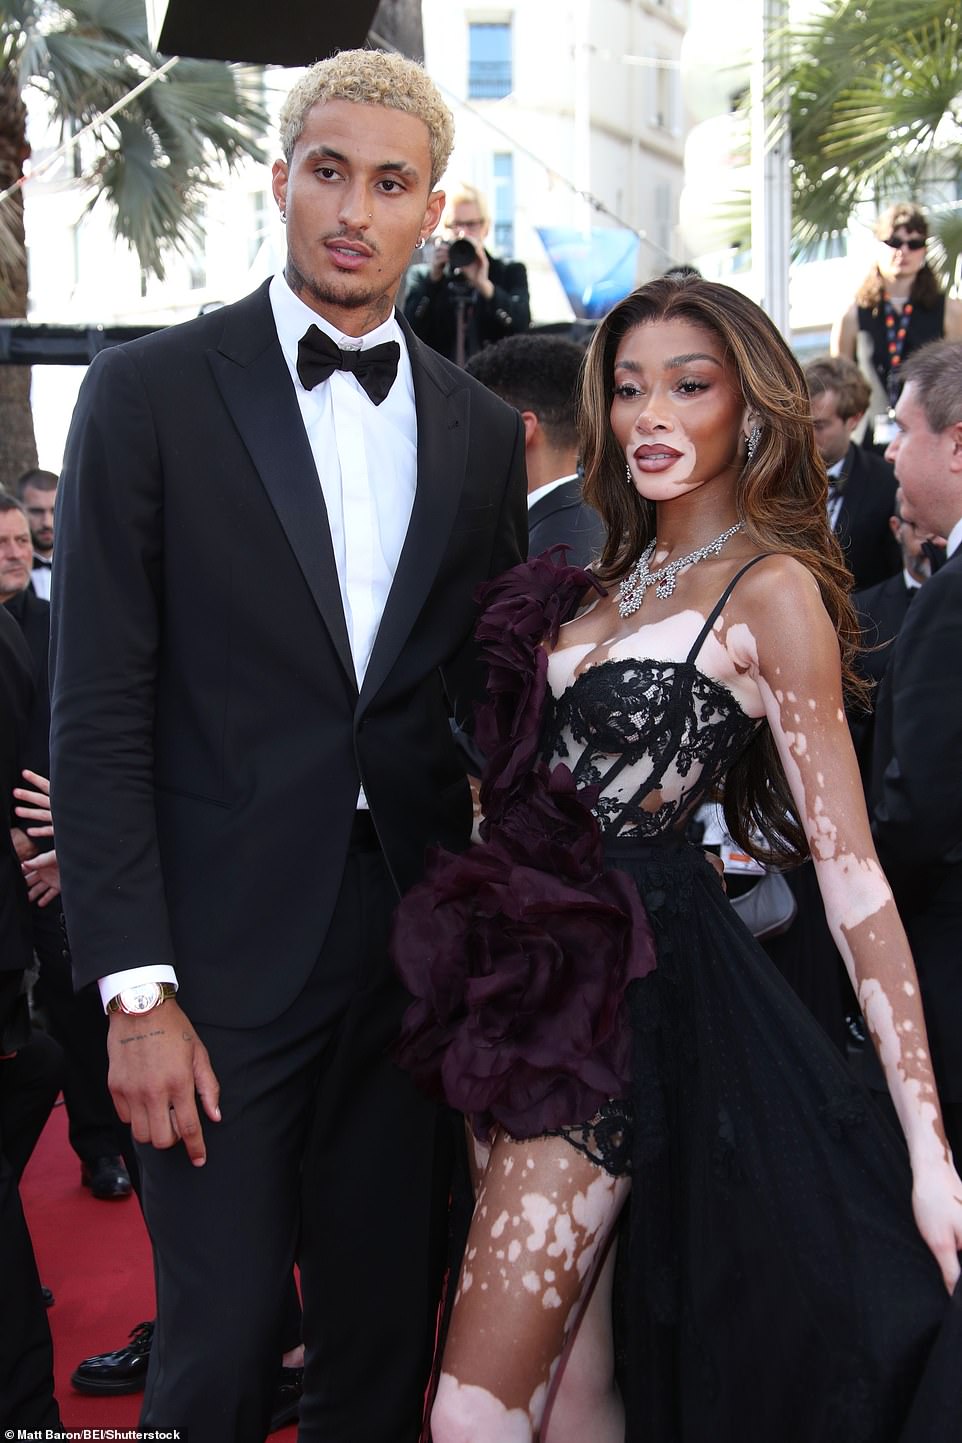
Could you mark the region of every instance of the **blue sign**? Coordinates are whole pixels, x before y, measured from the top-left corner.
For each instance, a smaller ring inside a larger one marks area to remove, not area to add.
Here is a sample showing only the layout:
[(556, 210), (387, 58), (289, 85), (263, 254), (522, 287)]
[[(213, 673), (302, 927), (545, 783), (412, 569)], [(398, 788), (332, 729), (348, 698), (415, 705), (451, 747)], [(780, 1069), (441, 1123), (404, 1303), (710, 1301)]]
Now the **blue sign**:
[(605, 316), (612, 307), (635, 289), (640, 240), (634, 232), (623, 228), (592, 228), (589, 234), (575, 227), (549, 226), (536, 229), (576, 317), (595, 320)]

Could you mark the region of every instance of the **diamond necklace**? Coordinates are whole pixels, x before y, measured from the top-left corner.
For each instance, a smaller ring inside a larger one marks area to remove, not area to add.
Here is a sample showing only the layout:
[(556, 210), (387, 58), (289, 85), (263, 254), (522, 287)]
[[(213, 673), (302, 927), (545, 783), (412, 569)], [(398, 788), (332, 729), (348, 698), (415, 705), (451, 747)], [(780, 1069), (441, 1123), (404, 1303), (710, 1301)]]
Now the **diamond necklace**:
[(653, 540), (620, 585), (618, 608), (621, 618), (627, 618), (640, 608), (648, 588), (655, 585), (657, 597), (667, 600), (673, 593), (678, 573), (685, 568), (696, 564), (710, 555), (718, 556), (725, 542), (738, 532), (744, 529), (743, 523), (739, 522), (727, 529), (712, 541), (687, 555), (669, 563), (654, 573), (649, 570), (649, 562), (657, 547), (657, 537)]

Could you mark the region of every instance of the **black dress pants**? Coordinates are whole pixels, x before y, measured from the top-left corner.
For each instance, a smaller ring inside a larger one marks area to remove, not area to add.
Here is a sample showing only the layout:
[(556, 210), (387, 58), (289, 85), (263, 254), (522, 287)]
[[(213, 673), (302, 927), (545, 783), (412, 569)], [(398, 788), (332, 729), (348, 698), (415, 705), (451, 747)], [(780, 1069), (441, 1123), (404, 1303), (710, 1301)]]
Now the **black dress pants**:
[(63, 929), (60, 901), (43, 908), (34, 905), (31, 909), (34, 947), (41, 967), (33, 998), (45, 1015), (49, 1031), (63, 1049), (65, 1061), (63, 1092), (67, 1111), (69, 1142), (82, 1162), (122, 1153), (122, 1129), (107, 1088), (107, 1023), (97, 985), (91, 984), (75, 993)]
[[(266, 1435), (292, 1261), (300, 1261), (306, 1359), (299, 1439), (304, 1443), (412, 1443), (418, 1436), (431, 1354), (444, 1245), (448, 1135), (438, 1111), (395, 1066), (390, 1055), (406, 1000), (386, 953), (395, 893), (380, 851), (354, 847), (348, 856), (335, 913), (311, 978), (293, 1005), (275, 1021), (243, 1031), (195, 1023), (221, 1084), (221, 1123), (203, 1122), (209, 1155), (204, 1168), (193, 1168), (180, 1145), (168, 1151), (140, 1148), (144, 1208), (155, 1252), (158, 1316), (142, 1416), (142, 1426), (183, 1428), (205, 1443), (261, 1443)], [(264, 958), (265, 968), (283, 966), (283, 918), (278, 918), (278, 956)]]
[[(20, 1201), (18, 1182), (28, 1138), (36, 1139), (35, 1068), (17, 1057), (0, 1058), (0, 1285), (3, 1294), (0, 1309), (0, 1429), (60, 1429), (59, 1411), (54, 1397), (52, 1345), (32, 1244)], [(7, 1020), (18, 1001), (22, 973), (0, 971), (0, 1036), (4, 1033)], [(32, 1054), (41, 1074), (46, 1074), (45, 1060), (51, 1056), (42, 1049)], [(41, 1079), (39, 1090), (49, 1097), (47, 1082)], [(13, 1161), (7, 1157), (7, 1128)], [(24, 1040), (24, 1051), (31, 1045)]]

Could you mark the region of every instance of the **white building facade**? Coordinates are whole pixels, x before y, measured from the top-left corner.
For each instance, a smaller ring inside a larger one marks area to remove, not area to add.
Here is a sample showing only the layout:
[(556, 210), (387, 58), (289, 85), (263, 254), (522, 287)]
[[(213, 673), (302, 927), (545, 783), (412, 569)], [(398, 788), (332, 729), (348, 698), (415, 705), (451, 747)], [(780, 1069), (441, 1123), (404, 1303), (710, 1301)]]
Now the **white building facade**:
[(537, 232), (544, 227), (622, 226), (641, 234), (636, 281), (658, 274), (682, 257), (676, 227), (682, 185), (686, 119), (680, 86), (680, 59), (688, 0), (555, 0), (517, 0), (511, 5), (474, 3), (469, 0), (422, 0), (426, 65), (454, 112), (457, 139), (446, 181), (472, 183), (488, 197), (493, 216), (493, 250), (522, 260), (528, 268), (535, 323), (569, 318), (571, 310)]

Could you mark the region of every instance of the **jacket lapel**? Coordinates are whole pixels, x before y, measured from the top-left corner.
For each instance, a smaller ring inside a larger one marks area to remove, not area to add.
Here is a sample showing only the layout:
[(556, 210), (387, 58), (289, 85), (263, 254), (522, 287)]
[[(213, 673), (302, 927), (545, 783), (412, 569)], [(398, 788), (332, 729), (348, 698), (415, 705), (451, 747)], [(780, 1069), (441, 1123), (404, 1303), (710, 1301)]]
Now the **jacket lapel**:
[(266, 283), (255, 293), (225, 311), (225, 324), (220, 347), (208, 355), (215, 380), (241, 437), (251, 457), (334, 644), (350, 685), (356, 689), (356, 679), (325, 505), (312, 454), (289, 375), (277, 338)]
[(383, 683), (400, 652), (432, 588), (448, 542), (461, 499), (467, 464), (470, 408), (468, 387), (457, 382), (430, 349), (419, 343), (403, 318), (399, 316), (411, 359), (417, 416), (417, 475), (415, 499), (411, 519), (360, 694), (360, 709), (364, 708)]

